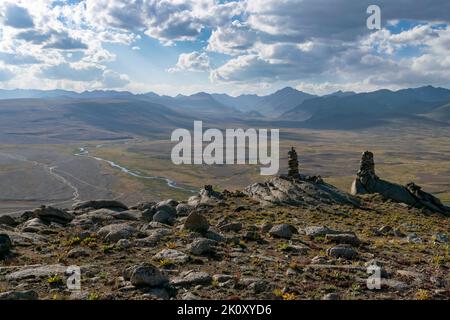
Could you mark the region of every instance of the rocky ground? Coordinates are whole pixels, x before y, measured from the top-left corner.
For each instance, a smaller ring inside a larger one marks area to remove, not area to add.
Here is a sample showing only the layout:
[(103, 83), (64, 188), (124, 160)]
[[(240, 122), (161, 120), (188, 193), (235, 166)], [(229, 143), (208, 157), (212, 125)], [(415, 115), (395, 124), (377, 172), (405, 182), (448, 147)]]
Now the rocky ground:
[[(144, 203), (128, 208), (120, 202), (99, 200), (80, 203), (68, 211), (44, 206), (15, 218), (0, 216), (0, 299), (285, 299), (450, 299), (449, 217), (388, 200), (377, 194), (352, 196), (324, 183), (320, 178), (312, 177), (295, 181), (275, 177), (266, 183), (250, 186), (242, 192), (217, 192), (207, 185), (198, 195), (180, 203), (172, 200)], [(70, 291), (65, 282), (70, 275), (69, 266), (79, 266), (81, 270), (81, 291)], [(368, 266), (381, 267), (381, 289), (367, 288)]]

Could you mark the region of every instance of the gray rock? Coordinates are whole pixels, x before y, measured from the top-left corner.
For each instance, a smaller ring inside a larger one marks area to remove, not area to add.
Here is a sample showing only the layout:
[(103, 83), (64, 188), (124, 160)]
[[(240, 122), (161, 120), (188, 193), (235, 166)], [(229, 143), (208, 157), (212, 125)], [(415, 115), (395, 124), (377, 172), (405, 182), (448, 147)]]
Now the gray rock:
[(176, 214), (178, 217), (182, 217), (187, 216), (189, 215), (193, 208), (187, 204), (181, 203), (176, 206)]
[(15, 226), (16, 224), (16, 223), (15, 219), (8, 215), (4, 215), (0, 216), (0, 225)]
[(80, 247), (79, 248), (75, 248), (70, 250), (67, 255), (69, 259), (70, 258), (77, 258), (90, 256), (92, 253), (93, 252), (89, 249)]
[(206, 253), (213, 253), (215, 250), (216, 241), (215, 241), (208, 239), (202, 238), (201, 238), (194, 240), (188, 247), (188, 249), (192, 254), (197, 255), (202, 255)]
[(60, 265), (43, 265), (43, 266), (24, 268), (18, 271), (13, 272), (6, 275), (6, 281), (21, 281), (29, 279), (35, 279), (48, 278), (55, 275), (64, 275), (67, 269), (67, 267)]
[(210, 228), (204, 235), (205, 238), (218, 242), (228, 242), (228, 238)]
[(106, 241), (111, 242), (116, 242), (120, 240), (121, 239), (128, 239), (132, 237), (138, 233), (137, 229), (127, 224), (123, 223), (121, 224), (113, 224), (106, 226), (102, 228), (98, 231), (98, 235), (104, 238)]
[(212, 280), (212, 278), (208, 273), (204, 272), (198, 272), (191, 270), (190, 271), (186, 271), (181, 273), (179, 277), (172, 279), (171, 284), (175, 286), (184, 287), (199, 285), (207, 285), (211, 284)]
[(79, 210), (92, 208), (93, 209), (113, 209), (118, 211), (123, 210), (128, 210), (128, 207), (124, 204), (118, 201), (114, 200), (91, 200), (89, 201), (79, 202), (73, 205), (73, 210)]
[(42, 206), (34, 211), (35, 216), (39, 218), (43, 221), (49, 223), (55, 222), (64, 225), (72, 221), (75, 217), (73, 214), (50, 206), (46, 207), (47, 206)]
[(269, 284), (267, 281), (263, 280), (258, 280), (253, 282), (247, 287), (251, 290), (256, 294), (258, 294), (264, 292), (268, 290)]
[(124, 273), (124, 278), (129, 278), (132, 284), (137, 287), (147, 286), (150, 287), (156, 287), (165, 285), (168, 281), (168, 279), (159, 269), (152, 265), (147, 263), (129, 268)]
[(36, 291), (32, 290), (28, 290), (24, 291), (12, 291), (4, 292), (0, 293), (0, 301), (9, 300), (38, 300), (38, 294)]
[(437, 233), (433, 235), (433, 241), (436, 243), (449, 243), (449, 236), (445, 233)]
[(230, 231), (234, 232), (238, 232), (243, 229), (241, 228), (243, 227), (242, 223), (238, 222), (230, 222), (227, 220), (223, 220), (217, 224), (217, 228), (218, 227), (220, 231), (226, 232), (230, 232)]
[(349, 244), (354, 246), (358, 246), (360, 243), (360, 241), (356, 235), (347, 233), (343, 233), (341, 234), (327, 234), (325, 237), (326, 240), (334, 243), (343, 244)]
[(219, 283), (223, 283), (234, 279), (234, 277), (230, 275), (222, 274), (217, 274), (213, 275), (213, 280), (219, 282)]
[(407, 235), (407, 241), (413, 243), (421, 243), (423, 242), (421, 238), (415, 233), (411, 233)]
[(116, 247), (120, 249), (127, 249), (131, 247), (131, 244), (129, 240), (127, 239), (121, 239), (115, 244), (115, 248)]
[(202, 298), (190, 292), (185, 292), (187, 293), (184, 293), (181, 297), (182, 300), (202, 300)]
[(351, 247), (342, 245), (340, 245), (327, 249), (327, 254), (332, 257), (337, 258), (352, 259), (356, 258), (358, 254), (356, 250)]
[(162, 201), (157, 204), (157, 208), (158, 207), (166, 205), (173, 207), (171, 208), (176, 208), (178, 206), (179, 202), (173, 199), (167, 199), (169, 200)]
[(292, 237), (294, 233), (298, 233), (297, 229), (293, 226), (289, 224), (281, 224), (273, 226), (269, 231), (269, 234), (274, 237), (288, 239), (292, 238)]
[(39, 218), (34, 218), (27, 221), (23, 224), (21, 229), (23, 232), (27, 232), (34, 233), (40, 232), (44, 230), (49, 227)]
[(340, 300), (340, 295), (337, 293), (328, 293), (323, 296), (322, 300)]
[(154, 255), (153, 258), (156, 260), (167, 260), (171, 262), (180, 264), (185, 263), (189, 260), (189, 256), (186, 254), (180, 251), (173, 249), (163, 249), (163, 250)]
[(159, 210), (153, 215), (152, 220), (155, 222), (163, 223), (164, 224), (172, 225), (175, 219), (175, 213), (169, 212), (165, 210)]
[(305, 228), (304, 231), (306, 235), (312, 238), (317, 237), (323, 237), (327, 235), (328, 234), (333, 234), (340, 233), (336, 231), (324, 226), (311, 226)]
[(100, 209), (83, 214), (77, 216), (71, 221), (70, 226), (87, 227), (89, 228), (98, 225), (108, 224), (115, 220), (114, 215), (116, 211), (108, 209)]
[(142, 218), (142, 214), (140, 211), (134, 210), (129, 210), (125, 211), (115, 212), (111, 215), (116, 219), (121, 220), (133, 221), (137, 221), (141, 219)]
[(192, 212), (187, 218), (184, 223), (184, 229), (186, 229), (204, 234), (208, 231), (209, 227), (209, 224), (206, 218), (202, 215), (196, 212)]
[(2, 234), (4, 233), (0, 234), (0, 258), (9, 253), (12, 247), (12, 242), (10, 238), (7, 234)]

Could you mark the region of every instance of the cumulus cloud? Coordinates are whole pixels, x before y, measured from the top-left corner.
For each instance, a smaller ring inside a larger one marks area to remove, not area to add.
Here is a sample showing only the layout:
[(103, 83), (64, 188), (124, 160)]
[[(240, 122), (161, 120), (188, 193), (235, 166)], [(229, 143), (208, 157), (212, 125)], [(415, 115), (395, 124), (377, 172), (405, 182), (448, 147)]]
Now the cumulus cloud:
[(102, 84), (104, 88), (112, 89), (117, 88), (121, 88), (129, 84), (131, 82), (130, 81), (127, 75), (120, 74), (114, 71), (110, 70), (106, 70), (103, 74)]
[(168, 69), (168, 72), (172, 73), (180, 71), (190, 71), (195, 72), (208, 71), (210, 68), (210, 60), (207, 54), (194, 51), (190, 53), (183, 53), (179, 55), (178, 61), (175, 67)]

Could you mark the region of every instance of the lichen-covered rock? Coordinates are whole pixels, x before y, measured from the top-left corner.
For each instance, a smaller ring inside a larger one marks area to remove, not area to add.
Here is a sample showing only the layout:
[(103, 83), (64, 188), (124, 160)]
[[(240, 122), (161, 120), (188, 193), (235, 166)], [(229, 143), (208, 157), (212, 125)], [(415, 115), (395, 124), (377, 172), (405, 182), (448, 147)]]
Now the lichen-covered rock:
[(209, 228), (209, 224), (206, 218), (201, 214), (196, 212), (192, 212), (186, 219), (184, 223), (184, 229), (185, 229), (201, 233), (203, 234), (207, 232)]
[(206, 253), (212, 253), (215, 251), (215, 247), (217, 243), (217, 242), (212, 240), (203, 238), (198, 238), (200, 239), (195, 239), (188, 247), (188, 249), (192, 254), (197, 255), (202, 255)]
[(114, 243), (121, 239), (128, 239), (132, 237), (138, 233), (137, 229), (125, 223), (121, 223), (123, 224), (114, 224), (108, 225), (102, 228), (98, 231), (99, 236), (103, 237), (106, 241), (110, 242), (114, 242)]
[(291, 179), (284, 177), (275, 177), (270, 179), (264, 183), (256, 183), (249, 186), (244, 189), (244, 193), (256, 200), (265, 205), (270, 204), (283, 205), (281, 204), (300, 205), (304, 204), (314, 206), (322, 204), (339, 204), (359, 206), (359, 203), (357, 199), (329, 184), (322, 182), (316, 182), (305, 176), (300, 175), (298, 179)]
[(57, 223), (65, 225), (66, 224), (72, 221), (75, 217), (72, 213), (49, 206), (42, 206), (34, 211), (35, 216), (44, 221), (48, 223), (56, 222)]
[(124, 271), (124, 278), (129, 278), (133, 286), (140, 287), (146, 286), (149, 287), (156, 287), (165, 285), (168, 281), (168, 278), (156, 267), (150, 264), (146, 263), (141, 265), (135, 266), (128, 268)]
[(269, 230), (269, 234), (274, 237), (288, 239), (292, 238), (293, 234), (298, 233), (297, 229), (293, 226), (289, 224), (280, 224), (274, 226)]
[(180, 251), (173, 249), (164, 249), (153, 256), (154, 260), (162, 260), (180, 264), (185, 263), (189, 260), (189, 256), (186, 254)]

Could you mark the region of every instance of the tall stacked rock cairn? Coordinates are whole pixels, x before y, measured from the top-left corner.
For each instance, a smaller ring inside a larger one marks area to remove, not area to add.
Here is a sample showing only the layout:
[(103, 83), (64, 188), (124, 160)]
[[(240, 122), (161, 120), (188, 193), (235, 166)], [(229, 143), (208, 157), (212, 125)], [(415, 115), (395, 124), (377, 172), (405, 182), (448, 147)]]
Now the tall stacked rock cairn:
[(299, 178), (299, 170), (298, 165), (299, 167), (298, 156), (296, 151), (293, 146), (291, 149), (288, 153), (288, 177), (293, 178)]
[(413, 207), (421, 208), (425, 208), (433, 212), (440, 213), (447, 216), (450, 215), (450, 207), (443, 205), (440, 200), (432, 195), (421, 190), (421, 187), (412, 182), (404, 186), (383, 180), (376, 175), (375, 170), (374, 154), (369, 151), (365, 151), (362, 155), (359, 171), (357, 173), (356, 178), (353, 182), (351, 189), (351, 194), (356, 195), (371, 194), (376, 193), (381, 194), (384, 198), (407, 204)]

